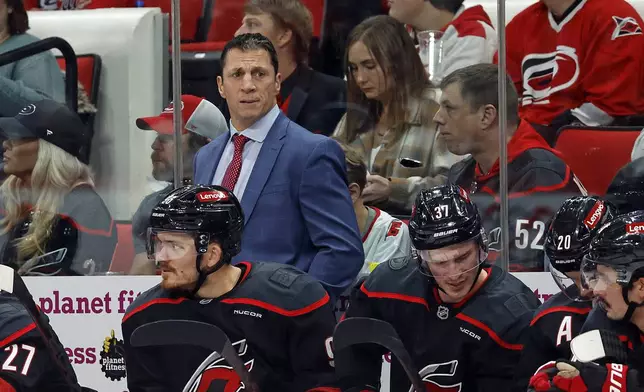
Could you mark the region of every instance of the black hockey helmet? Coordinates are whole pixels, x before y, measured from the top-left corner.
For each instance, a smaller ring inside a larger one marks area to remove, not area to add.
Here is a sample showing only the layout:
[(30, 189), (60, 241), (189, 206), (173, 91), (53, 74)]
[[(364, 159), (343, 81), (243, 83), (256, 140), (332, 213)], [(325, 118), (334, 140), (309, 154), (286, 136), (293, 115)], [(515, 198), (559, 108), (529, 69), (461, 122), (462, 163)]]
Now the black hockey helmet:
[(467, 192), (461, 187), (454, 185), (440, 185), (420, 192), (417, 196), (409, 223), (409, 231), (412, 243), (416, 250), (428, 250), (437, 249), (474, 239), (478, 239), (483, 250), (487, 253), (487, 240), (476, 205), (472, 202)]
[[(48, 232), (49, 236), (44, 243), (44, 251), (26, 260), (18, 260), (17, 250), (13, 241), (8, 249), (6, 264), (10, 265), (17, 270), (20, 275), (31, 276), (78, 275), (92, 275), (95, 270), (95, 262), (89, 259), (83, 264), (84, 271), (75, 271), (70, 269), (78, 247), (79, 235), (77, 227), (70, 218), (58, 215), (54, 219)], [(35, 211), (30, 211), (29, 215), (23, 220), (12, 228), (11, 238), (23, 238), (27, 236), (34, 217)]]
[(644, 210), (644, 156), (630, 162), (622, 168), (618, 172), (613, 179), (607, 191), (605, 198), (616, 206), (619, 214), (625, 214), (633, 211)]
[[(609, 285), (615, 283), (622, 285), (624, 301), (629, 305), (629, 309), (624, 319), (630, 319), (636, 307), (642, 306), (631, 302), (628, 298), (628, 292), (634, 281), (644, 275), (644, 211), (634, 211), (617, 217), (610, 222), (603, 226), (592, 241), (588, 254), (583, 259), (581, 268), (582, 274), (582, 281), (585, 286), (591, 289), (596, 289), (600, 280)], [(615, 276), (609, 277), (605, 274), (599, 274), (597, 270), (598, 265), (610, 267), (615, 271)]]
[(592, 240), (601, 227), (616, 216), (616, 208), (609, 203), (595, 196), (575, 196), (566, 200), (555, 214), (550, 223), (544, 244), (544, 249), (550, 265), (550, 271), (556, 284), (564, 294), (574, 301), (590, 301), (588, 294), (574, 287), (576, 284), (569, 274), (575, 272), (580, 272), (582, 260), (588, 251)]
[(612, 220), (616, 215), (616, 210), (613, 205), (595, 196), (575, 196), (566, 200), (555, 214), (551, 221), (544, 244), (545, 252), (549, 259), (552, 268), (563, 273), (580, 271), (583, 256), (588, 252), (591, 242), (595, 235), (604, 224)]
[[(190, 185), (175, 189), (154, 207), (151, 214), (148, 232), (147, 247), (148, 256), (153, 259), (155, 252), (154, 246), (156, 233), (163, 231), (170, 231), (188, 233), (194, 236), (197, 259), (197, 270), (206, 275), (214, 272), (240, 252), (241, 248), (241, 240), (244, 223), (244, 216), (240, 203), (233, 193), (221, 186), (207, 185)], [(213, 270), (202, 271), (200, 267), (201, 255), (207, 252), (208, 244), (214, 240), (222, 247), (223, 259)]]

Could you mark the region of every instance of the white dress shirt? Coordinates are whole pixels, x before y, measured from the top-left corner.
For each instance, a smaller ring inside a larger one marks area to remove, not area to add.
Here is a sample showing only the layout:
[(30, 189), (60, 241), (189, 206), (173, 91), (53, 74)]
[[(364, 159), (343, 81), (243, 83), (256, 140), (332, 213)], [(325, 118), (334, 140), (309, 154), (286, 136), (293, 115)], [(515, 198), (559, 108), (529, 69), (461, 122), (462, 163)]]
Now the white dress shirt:
[[(250, 127), (239, 133), (251, 139), (245, 144), (242, 155), (242, 165), (240, 173), (233, 192), (240, 202), (256, 161), (258, 157), (264, 141), (280, 112), (279, 106), (275, 105), (268, 113), (257, 121)], [(223, 179), (226, 171), (234, 155), (234, 145), (231, 137), (238, 132), (230, 121), (230, 136), (217, 167), (212, 181), (212, 185), (221, 185)]]

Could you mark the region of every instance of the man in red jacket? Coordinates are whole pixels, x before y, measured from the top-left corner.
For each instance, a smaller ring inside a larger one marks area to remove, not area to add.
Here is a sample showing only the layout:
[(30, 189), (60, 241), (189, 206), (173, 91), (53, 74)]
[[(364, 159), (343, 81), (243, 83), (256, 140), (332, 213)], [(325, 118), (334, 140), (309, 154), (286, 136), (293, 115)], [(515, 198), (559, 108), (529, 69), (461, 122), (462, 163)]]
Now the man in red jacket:
[[(440, 126), (440, 132), (450, 152), (459, 155), (471, 154), (468, 158), (455, 164), (448, 173), (448, 181), (462, 187), (470, 192), (481, 213), (486, 230), (490, 233), (490, 258), (494, 259), (494, 252), (502, 249), (500, 241), (499, 173), (498, 66), (490, 64), (478, 64), (458, 70), (447, 76), (441, 83), (442, 94), (440, 108), (434, 119)], [(553, 150), (528, 122), (519, 119), (517, 91), (509, 80), (507, 86), (507, 101), (508, 139), (507, 144), (508, 162), (510, 265), (512, 271), (544, 271), (543, 245), (546, 229), (546, 223), (567, 197), (587, 192), (557, 151)]]

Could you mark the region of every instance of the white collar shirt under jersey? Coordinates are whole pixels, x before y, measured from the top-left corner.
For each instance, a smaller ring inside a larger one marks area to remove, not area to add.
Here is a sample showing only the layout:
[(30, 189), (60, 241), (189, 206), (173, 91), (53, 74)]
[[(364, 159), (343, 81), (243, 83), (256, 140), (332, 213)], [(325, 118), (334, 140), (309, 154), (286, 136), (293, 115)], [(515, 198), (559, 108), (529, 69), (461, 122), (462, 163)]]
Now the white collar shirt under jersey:
[[(238, 199), (241, 200), (256, 161), (258, 157), (264, 141), (277, 118), (280, 112), (279, 106), (275, 105), (270, 111), (251, 126), (239, 133), (251, 139), (245, 144), (242, 155), (242, 165), (240, 173), (233, 192)], [(223, 179), (226, 171), (234, 155), (234, 146), (232, 138), (238, 132), (233, 125), (231, 120), (230, 125), (230, 136), (216, 169), (212, 182), (213, 185), (221, 185)]]

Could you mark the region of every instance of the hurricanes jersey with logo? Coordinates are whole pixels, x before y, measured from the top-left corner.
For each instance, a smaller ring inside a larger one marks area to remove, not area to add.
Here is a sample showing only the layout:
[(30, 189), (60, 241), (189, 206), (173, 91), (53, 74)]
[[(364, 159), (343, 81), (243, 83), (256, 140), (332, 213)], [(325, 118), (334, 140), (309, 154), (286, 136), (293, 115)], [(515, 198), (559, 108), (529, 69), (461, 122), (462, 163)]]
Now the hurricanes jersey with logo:
[(577, 0), (566, 12), (560, 21), (556, 21), (542, 1), (538, 1), (514, 17), (507, 26), (507, 63), (508, 71), (520, 95), (522, 117), (535, 124), (548, 125), (559, 115), (568, 110), (573, 110), (572, 114), (587, 125), (608, 125), (615, 117), (644, 113), (644, 37), (642, 30), (644, 23), (634, 8), (625, 0)]
[[(0, 341), (2, 349), (0, 351), (0, 390), (8, 392), (67, 392), (75, 389), (67, 382), (63, 373), (53, 360), (42, 336), (28, 312), (16, 298), (3, 292), (0, 296)], [(60, 363), (65, 367), (71, 382), (75, 383), (76, 388), (80, 388), (77, 383), (76, 376), (66, 353), (55, 332), (49, 330), (52, 335), (51, 342)], [(45, 325), (49, 324), (47, 317), (41, 313)]]
[[(236, 265), (243, 270), (240, 280), (232, 291), (216, 299), (201, 300), (172, 295), (158, 285), (142, 294), (127, 310), (122, 322), (125, 350), (128, 388), (130, 392), (171, 391), (220, 392), (243, 391), (244, 387), (239, 377), (223, 358), (215, 356), (210, 363), (201, 364), (211, 353), (205, 348), (189, 346), (165, 346), (150, 348), (135, 348), (130, 345), (130, 336), (138, 326), (154, 321), (175, 319), (199, 321), (215, 325), (225, 332), (249, 370), (252, 379), (262, 391), (303, 392), (317, 386), (328, 387), (335, 377), (330, 361), (330, 341), (335, 325), (335, 320), (327, 293), (318, 281), (293, 267), (271, 263), (251, 263), (243, 262)], [(187, 385), (192, 376), (194, 381)]]
[[(440, 299), (437, 286), (420, 272), (414, 259), (404, 265), (400, 264), (383, 263), (369, 276), (363, 284), (354, 288), (346, 317), (369, 317), (384, 320), (394, 327), (426, 386), (428, 391), (471, 392), (508, 391), (513, 382), (513, 373), (522, 348), (521, 337), (528, 327), (534, 311), (539, 305), (539, 301), (531, 290), (516, 278), (495, 266), (483, 265), (488, 274), (483, 285), (457, 304), (443, 303)], [(338, 375), (353, 387), (378, 385), (383, 351), (375, 347), (356, 345), (337, 355), (347, 355), (353, 365), (346, 367), (337, 367)], [(390, 391), (395, 392), (409, 392), (410, 383), (398, 361), (392, 358)]]
[(592, 301), (579, 302), (572, 299), (580, 295), (577, 286), (571, 285), (566, 290), (555, 295), (538, 308), (530, 325), (516, 376), (524, 386), (528, 384), (530, 377), (543, 365), (550, 361), (555, 361), (559, 359), (570, 359), (572, 355), (570, 348), (570, 341), (579, 334), (584, 323), (592, 307)]

